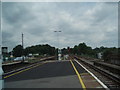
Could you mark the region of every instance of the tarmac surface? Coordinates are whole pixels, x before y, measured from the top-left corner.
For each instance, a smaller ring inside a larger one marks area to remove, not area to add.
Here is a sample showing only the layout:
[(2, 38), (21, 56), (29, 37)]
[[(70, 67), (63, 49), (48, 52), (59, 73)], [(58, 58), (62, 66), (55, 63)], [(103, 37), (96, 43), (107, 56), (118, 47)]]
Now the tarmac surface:
[[(19, 72), (14, 73), (8, 77), (4, 79), (4, 87), (7, 88), (82, 88), (82, 86), (76, 73), (70, 61), (68, 60), (66, 61), (50, 61), (43, 63), (42, 63), (31, 68), (27, 70), (23, 70)], [(74, 61), (73, 62), (76, 68), (80, 74), (85, 73), (86, 73), (86, 71)]]

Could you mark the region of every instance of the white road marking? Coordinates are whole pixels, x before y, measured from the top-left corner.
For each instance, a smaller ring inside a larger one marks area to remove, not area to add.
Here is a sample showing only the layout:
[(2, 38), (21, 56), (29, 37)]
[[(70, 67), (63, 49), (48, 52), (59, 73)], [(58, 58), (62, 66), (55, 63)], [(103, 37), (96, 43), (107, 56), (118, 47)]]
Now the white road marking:
[(111, 90), (102, 82), (91, 72), (87, 69), (81, 64), (76, 60), (74, 59), (77, 63), (81, 66), (89, 73), (102, 85), (106, 90)]

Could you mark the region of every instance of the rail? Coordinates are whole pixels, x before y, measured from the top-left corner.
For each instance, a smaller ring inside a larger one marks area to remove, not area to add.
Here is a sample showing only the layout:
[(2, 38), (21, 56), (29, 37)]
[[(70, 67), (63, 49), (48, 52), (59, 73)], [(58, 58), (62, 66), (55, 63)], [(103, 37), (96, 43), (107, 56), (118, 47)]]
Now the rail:
[(114, 74), (109, 72), (106, 70), (102, 68), (100, 68), (96, 66), (94, 66), (94, 63), (87, 62), (86, 60), (82, 60), (82, 59), (76, 56), (74, 57), (77, 59), (91, 68), (105, 76), (111, 79), (117, 83), (120, 84), (120, 77), (118, 75), (114, 75)]

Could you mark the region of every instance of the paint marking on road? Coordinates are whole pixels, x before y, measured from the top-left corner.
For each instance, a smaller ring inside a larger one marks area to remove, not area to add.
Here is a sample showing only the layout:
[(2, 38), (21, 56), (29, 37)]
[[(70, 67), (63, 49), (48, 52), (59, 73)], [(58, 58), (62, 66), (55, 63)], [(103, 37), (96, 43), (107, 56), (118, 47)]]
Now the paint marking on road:
[(71, 59), (70, 61), (79, 79), (80, 83), (82, 86), (83, 90), (86, 90), (85, 84), (84, 84), (82, 79), (80, 75), (72, 61)]
[(75, 61), (82, 67), (95, 78), (106, 90), (109, 90), (109, 88), (102, 82), (91, 72), (87, 69), (81, 64), (76, 60)]
[(66, 62), (70, 60), (60, 60), (62, 61), (55, 60), (52, 60), (48, 61), (44, 61), (48, 63), (55, 62)]
[(36, 64), (32, 64), (32, 65), (27, 66), (14, 70), (8, 72), (3, 74), (4, 75), (6, 75), (12, 73), (17, 72), (23, 69), (24, 70), (26, 68), (32, 67)]
[(42, 63), (38, 64), (35, 66), (30, 67), (26, 69), (19, 71), (9, 75), (5, 76), (4, 79), (12, 76), (23, 72), (31, 69), (39, 66), (45, 64), (45, 63), (40, 64)]

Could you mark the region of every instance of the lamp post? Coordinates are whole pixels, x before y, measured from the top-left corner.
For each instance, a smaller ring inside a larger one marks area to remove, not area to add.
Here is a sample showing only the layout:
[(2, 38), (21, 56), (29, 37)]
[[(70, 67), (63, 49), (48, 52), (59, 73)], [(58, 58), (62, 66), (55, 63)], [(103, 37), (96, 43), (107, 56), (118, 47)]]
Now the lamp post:
[(23, 36), (24, 34), (22, 32), (22, 59), (23, 61), (22, 62), (24, 63), (24, 47)]
[(57, 55), (59, 61), (60, 59), (61, 61), (61, 50), (59, 48), (59, 33), (62, 31), (55, 31), (53, 32), (57, 33), (58, 46), (58, 57)]

